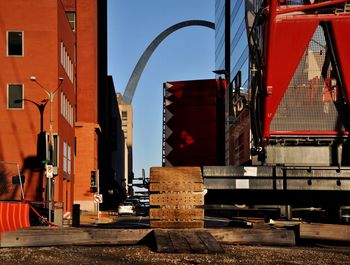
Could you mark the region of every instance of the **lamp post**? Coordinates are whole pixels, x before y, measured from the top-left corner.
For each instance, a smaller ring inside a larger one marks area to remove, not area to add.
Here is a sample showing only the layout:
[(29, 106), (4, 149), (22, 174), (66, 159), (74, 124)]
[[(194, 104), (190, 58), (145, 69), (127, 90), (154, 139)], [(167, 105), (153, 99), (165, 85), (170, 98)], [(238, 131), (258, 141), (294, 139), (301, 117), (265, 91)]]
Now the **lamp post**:
[(50, 91), (48, 90), (37, 81), (35, 76), (31, 76), (30, 79), (30, 80), (34, 82), (45, 91), (46, 95), (47, 94), (50, 105), (50, 119), (49, 134), (50, 154), (49, 159), (52, 164), (52, 153), (53, 149), (50, 148), (54, 147), (52, 145), (53, 125), (53, 110), (52, 106), (54, 98), (55, 95), (58, 90), (62, 84), (64, 78), (62, 77), (59, 78), (59, 84), (55, 91)]
[(47, 172), (46, 171), (47, 183), (48, 190), (47, 195), (47, 201), (49, 202), (48, 207), (49, 212), (48, 219), (50, 223), (51, 221), (51, 212), (53, 204), (52, 191), (51, 192), (52, 186), (52, 172), (48, 173), (49, 167), (51, 171), (52, 169), (53, 153), (53, 138), (52, 140), (53, 134), (53, 108), (52, 103), (53, 105), (54, 96), (61, 86), (64, 79), (63, 77), (60, 77), (58, 87), (53, 91), (51, 91), (47, 89), (39, 82), (37, 80), (35, 76), (30, 76), (30, 80), (34, 82), (40, 87), (44, 90), (48, 97), (48, 101), (50, 106), (50, 116), (49, 137), (49, 163), (51, 167), (46, 166)]

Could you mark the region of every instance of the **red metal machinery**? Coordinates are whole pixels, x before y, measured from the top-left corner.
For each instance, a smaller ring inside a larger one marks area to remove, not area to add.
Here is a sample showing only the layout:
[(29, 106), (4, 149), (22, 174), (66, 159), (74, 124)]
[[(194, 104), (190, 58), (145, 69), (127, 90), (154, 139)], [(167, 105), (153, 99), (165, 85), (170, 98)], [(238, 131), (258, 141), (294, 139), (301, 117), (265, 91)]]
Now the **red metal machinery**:
[[(298, 67), (304, 58), (312, 56), (317, 57), (314, 53), (318, 52), (320, 57), (323, 68), (328, 67), (324, 72), (314, 73), (312, 77), (318, 77), (324, 81), (331, 78), (338, 82), (332, 87), (328, 86), (328, 94), (335, 88), (338, 94), (342, 93), (341, 98), (343, 104), (348, 105), (348, 101), (350, 94), (350, 64), (348, 63), (350, 59), (350, 37), (346, 29), (350, 29), (350, 16), (348, 12), (345, 12), (346, 6), (343, 7), (335, 5), (335, 3), (342, 4), (347, 1), (327, 1), (322, 3), (297, 7), (288, 7), (278, 6), (276, 1), (270, 1), (269, 12), (269, 16), (266, 26), (266, 33), (268, 36), (265, 41), (265, 50), (266, 66), (263, 80), (264, 86), (263, 94), (264, 100), (264, 110), (262, 116), (263, 123), (262, 136), (264, 138), (269, 139), (271, 135), (284, 134), (272, 128), (271, 124), (276, 115), (281, 101), (286, 94), (292, 80), (297, 74)], [(325, 131), (320, 129), (308, 129), (292, 132), (296, 134), (335, 134), (344, 133), (349, 128), (338, 128), (330, 129)], [(331, 63), (327, 65), (325, 61), (327, 56), (330, 56)], [(310, 65), (308, 65), (309, 77), (312, 70)], [(307, 85), (313, 89), (314, 85), (302, 83), (302, 85)], [(315, 98), (315, 100), (321, 100), (321, 98)], [(309, 78), (308, 82), (313, 81)], [(335, 104), (337, 99), (334, 99)]]
[(286, 205), (299, 206), (320, 206), (333, 210), (350, 203), (350, 150), (349, 146), (350, 116), (350, 2), (338, 0), (328, 1), (289, 1), (271, 0), (267, 1), (255, 1), (254, 10), (247, 10), (254, 16), (247, 16), (247, 21), (250, 67), (248, 94), (234, 94), (230, 104), (235, 108), (231, 112), (230, 144), (229, 149), (235, 151), (230, 154), (230, 166), (220, 167), (203, 167), (204, 184), (208, 190), (207, 203), (221, 203), (229, 201), (233, 203)]
[[(335, 148), (334, 144), (341, 148), (342, 143), (348, 138), (349, 128), (350, 68), (349, 62), (350, 58), (350, 36), (346, 33), (350, 28), (350, 5), (345, 1), (318, 1), (319, 3), (294, 6), (278, 4), (285, 1), (270, 0), (268, 5), (261, 7), (256, 18), (256, 22), (252, 25), (250, 36), (252, 66), (256, 68), (257, 72), (251, 71), (252, 104), (257, 114), (253, 115), (252, 124), (256, 152), (265, 152), (264, 156), (268, 156), (265, 149), (269, 144), (297, 138), (307, 145), (312, 141), (319, 139), (323, 141), (327, 138), (327, 142)], [(333, 157), (332, 165), (349, 164), (349, 160), (345, 161), (338, 161)], [(264, 40), (256, 45), (259, 37)], [(327, 165), (329, 161), (325, 161), (321, 164)], [(260, 21), (264, 15), (264, 22)], [(261, 157), (263, 163), (265, 158)], [(304, 145), (299, 143), (295, 145)]]

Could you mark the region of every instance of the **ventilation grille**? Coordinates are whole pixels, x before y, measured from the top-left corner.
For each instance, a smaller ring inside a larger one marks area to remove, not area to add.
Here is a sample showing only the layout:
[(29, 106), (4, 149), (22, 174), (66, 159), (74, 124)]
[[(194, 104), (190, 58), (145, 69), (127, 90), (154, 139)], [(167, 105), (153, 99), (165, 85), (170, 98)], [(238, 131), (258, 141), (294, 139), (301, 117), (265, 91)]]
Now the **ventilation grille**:
[(298, 67), (288, 87), (271, 124), (271, 131), (289, 131), (318, 132), (322, 131), (330, 133), (344, 131), (344, 128), (338, 114), (337, 107), (340, 103), (336, 86), (334, 86), (335, 78), (331, 81), (331, 76), (332, 70), (329, 57), (327, 54), (327, 47), (324, 32), (321, 26), (319, 25), (302, 57)]

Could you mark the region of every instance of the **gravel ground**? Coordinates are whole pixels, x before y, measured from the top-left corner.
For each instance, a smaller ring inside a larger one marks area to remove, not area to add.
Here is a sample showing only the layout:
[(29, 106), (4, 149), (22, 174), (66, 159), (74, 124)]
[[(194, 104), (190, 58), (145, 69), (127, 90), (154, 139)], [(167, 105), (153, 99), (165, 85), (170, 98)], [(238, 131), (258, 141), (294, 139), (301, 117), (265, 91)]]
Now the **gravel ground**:
[(156, 253), (146, 246), (76, 246), (54, 247), (18, 248), (0, 248), (0, 265), (16, 265), (20, 264), (49, 265), (71, 264), (75, 265), (86, 264), (102, 264), (106, 265), (113, 264), (133, 265), (140, 264), (153, 264), (157, 265), (172, 264), (249, 264), (259, 265), (262, 264), (266, 265), (273, 264), (306, 264), (310, 265), (315, 264), (319, 265), (334, 264), (350, 264), (350, 248), (340, 248), (295, 247), (284, 248), (280, 247), (250, 246), (234, 245), (224, 245), (225, 254), (170, 254)]

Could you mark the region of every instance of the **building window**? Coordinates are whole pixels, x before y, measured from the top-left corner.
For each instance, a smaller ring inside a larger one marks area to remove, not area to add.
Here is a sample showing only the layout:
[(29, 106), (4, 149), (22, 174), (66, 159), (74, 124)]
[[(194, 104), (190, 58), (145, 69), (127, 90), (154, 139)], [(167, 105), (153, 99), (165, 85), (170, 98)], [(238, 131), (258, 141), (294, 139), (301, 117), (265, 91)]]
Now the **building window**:
[(67, 170), (67, 144), (64, 140), (63, 145), (63, 170), (66, 174)]
[(240, 88), (242, 85), (241, 71), (239, 70), (236, 75), (234, 79), (234, 84), (235, 88)]
[(12, 32), (7, 32), (7, 55), (10, 56), (23, 56), (23, 32), (19, 31), (10, 31)]
[(71, 149), (70, 145), (67, 145), (68, 149), (67, 147), (67, 172), (69, 176), (71, 173)]
[(61, 64), (63, 67), (67, 75), (73, 84), (73, 74), (74, 66), (72, 61), (66, 48), (63, 43), (62, 41), (61, 44)]
[(23, 101), (18, 102), (14, 102), (17, 100), (23, 99), (23, 84), (9, 84), (8, 87), (8, 109), (23, 109)]
[(52, 163), (54, 167), (58, 167), (59, 166), (58, 161), (59, 153), (58, 136), (57, 134), (53, 134), (53, 146), (54, 150), (52, 159)]
[(125, 120), (127, 119), (127, 111), (122, 111), (122, 119)]
[(75, 31), (75, 12), (66, 12), (66, 14), (67, 18), (72, 30)]
[(65, 141), (63, 141), (63, 170), (65, 174), (65, 176), (69, 177), (71, 174), (71, 146)]
[(60, 112), (61, 114), (70, 125), (73, 126), (73, 118), (74, 114), (72, 105), (71, 104), (63, 92), (61, 92), (61, 107)]

